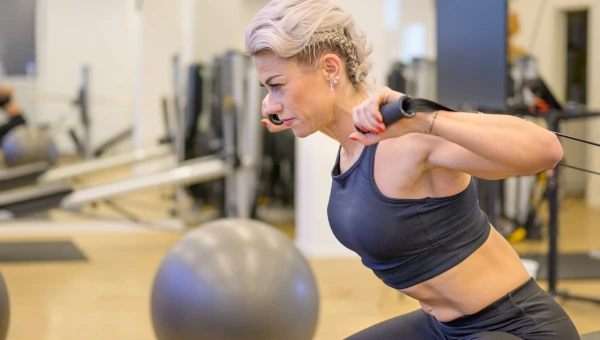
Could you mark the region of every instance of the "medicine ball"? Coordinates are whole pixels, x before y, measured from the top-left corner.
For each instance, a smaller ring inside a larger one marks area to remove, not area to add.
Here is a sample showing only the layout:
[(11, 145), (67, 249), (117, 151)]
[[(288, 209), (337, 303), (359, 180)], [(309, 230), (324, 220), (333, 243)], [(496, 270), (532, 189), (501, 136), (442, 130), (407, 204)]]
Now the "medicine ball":
[(201, 339), (238, 340), (310, 340), (315, 335), (319, 311), (319, 297), (316, 280), (307, 261), (289, 238), (273, 227), (260, 221), (241, 219), (220, 219), (205, 224), (190, 232), (171, 248), (159, 267), (152, 289), (151, 304), (151, 314), (155, 333), (158, 340), (190, 340)]

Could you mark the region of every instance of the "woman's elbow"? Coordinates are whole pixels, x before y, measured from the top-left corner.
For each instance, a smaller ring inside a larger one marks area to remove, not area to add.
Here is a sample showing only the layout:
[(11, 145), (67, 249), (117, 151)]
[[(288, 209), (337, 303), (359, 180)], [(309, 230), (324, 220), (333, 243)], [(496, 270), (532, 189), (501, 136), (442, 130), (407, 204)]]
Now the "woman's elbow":
[(525, 169), (521, 169), (520, 174), (522, 176), (529, 176), (534, 175), (540, 172), (555, 168), (563, 158), (563, 147), (556, 135), (553, 132), (552, 135), (547, 138), (541, 143), (539, 152), (535, 153), (537, 157), (531, 157), (530, 160), (536, 160), (533, 162), (525, 162), (522, 164), (529, 164)]
[(559, 140), (557, 136), (553, 133), (552, 133), (547, 144), (547, 150), (543, 153), (546, 155), (546, 159), (545, 170), (554, 168), (563, 159), (564, 153), (562, 145)]
[(555, 168), (558, 164), (563, 158), (563, 148), (557, 136), (553, 132), (544, 142), (541, 150), (538, 155), (540, 156), (538, 160), (539, 161), (533, 174), (543, 171)]

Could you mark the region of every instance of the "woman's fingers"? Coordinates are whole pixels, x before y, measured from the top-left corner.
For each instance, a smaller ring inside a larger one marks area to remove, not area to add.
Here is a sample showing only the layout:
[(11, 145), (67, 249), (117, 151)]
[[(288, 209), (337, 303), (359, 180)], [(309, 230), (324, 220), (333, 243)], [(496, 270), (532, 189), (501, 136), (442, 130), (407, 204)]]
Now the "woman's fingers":
[(363, 130), (363, 131), (368, 132), (375, 134), (378, 134), (386, 130), (381, 121), (381, 115), (377, 107), (374, 102), (371, 100), (367, 101), (353, 109), (353, 118), (355, 125)]
[(356, 140), (366, 145), (369, 145), (377, 142), (385, 138), (389, 138), (389, 133), (386, 133), (386, 128), (383, 123), (383, 118), (380, 111), (380, 107), (386, 104), (399, 100), (405, 94), (395, 91), (394, 91), (387, 87), (384, 87), (376, 94), (370, 97), (357, 106), (352, 111), (352, 115), (355, 126), (364, 131), (366, 134), (356, 133), (350, 135), (351, 139)]

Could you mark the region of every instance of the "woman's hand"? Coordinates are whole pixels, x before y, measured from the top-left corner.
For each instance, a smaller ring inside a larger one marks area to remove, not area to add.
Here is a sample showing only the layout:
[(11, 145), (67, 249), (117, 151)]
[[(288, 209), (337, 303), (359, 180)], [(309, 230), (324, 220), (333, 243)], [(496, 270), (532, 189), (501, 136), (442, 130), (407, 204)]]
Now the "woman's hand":
[(266, 126), (269, 131), (269, 132), (274, 133), (282, 131), (288, 128), (284, 125), (277, 125), (271, 122), (269, 118), (269, 114), (267, 108), (268, 98), (269, 94), (267, 94), (263, 100), (262, 103), (262, 116), (265, 118), (261, 120), (262, 124)]
[(372, 96), (353, 109), (352, 114), (355, 125), (368, 133), (364, 134), (357, 132), (352, 133), (348, 138), (356, 140), (365, 145), (370, 145), (385, 139), (398, 137), (408, 133), (426, 131), (425, 125), (427, 125), (426, 117), (420, 112), (412, 118), (407, 118), (401, 119), (397, 122), (388, 126), (384, 126), (379, 108), (384, 105), (393, 102), (397, 101), (405, 94), (394, 91), (387, 87), (384, 87), (376, 94)]

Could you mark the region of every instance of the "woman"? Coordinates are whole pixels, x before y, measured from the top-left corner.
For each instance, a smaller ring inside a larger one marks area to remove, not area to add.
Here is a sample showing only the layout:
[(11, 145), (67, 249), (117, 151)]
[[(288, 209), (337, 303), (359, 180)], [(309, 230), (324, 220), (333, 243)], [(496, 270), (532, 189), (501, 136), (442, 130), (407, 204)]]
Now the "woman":
[(16, 127), (25, 124), (26, 122), (22, 114), (21, 108), (12, 100), (12, 88), (0, 84), (0, 109), (4, 110), (8, 115), (9, 119), (4, 125), (0, 125), (0, 143), (9, 132)]
[[(404, 95), (386, 88), (369, 96), (370, 48), (351, 15), (330, 0), (274, 0), (258, 13), (246, 30), (246, 52), (253, 57), (261, 84), (269, 90), (263, 104), (264, 125), (273, 133), (288, 128), (302, 139), (320, 130), (341, 144), (332, 175), (333, 180), (328, 210), (331, 228), (340, 242), (361, 256), (363, 263), (388, 285), (419, 301), (423, 309), (380, 323), (354, 335), (350, 339), (511, 339), (579, 339), (577, 331), (567, 314), (528, 274), (514, 250), (491, 225), (479, 207), (473, 177), (497, 179), (520, 175), (531, 175), (554, 167), (562, 157), (562, 147), (554, 134), (527, 121), (508, 115), (486, 115), (458, 112), (419, 113), (413, 118), (401, 120), (389, 126), (383, 126), (379, 107), (400, 99)], [(276, 113), (283, 122), (282, 126), (273, 125), (267, 118)], [(355, 126), (360, 127), (366, 134), (356, 132)]]

